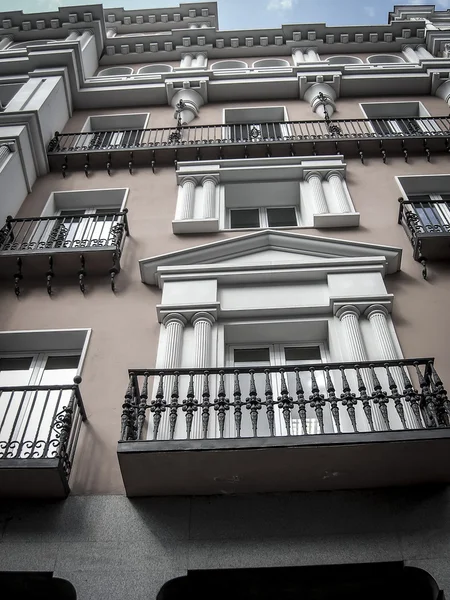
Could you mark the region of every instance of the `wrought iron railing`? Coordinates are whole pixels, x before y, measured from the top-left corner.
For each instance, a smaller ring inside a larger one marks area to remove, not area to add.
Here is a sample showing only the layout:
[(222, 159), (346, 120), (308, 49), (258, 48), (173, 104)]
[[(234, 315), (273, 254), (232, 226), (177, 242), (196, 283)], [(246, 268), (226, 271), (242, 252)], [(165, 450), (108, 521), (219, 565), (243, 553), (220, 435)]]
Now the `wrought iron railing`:
[(450, 202), (447, 200), (406, 200), (399, 198), (400, 205), (398, 222), (403, 226), (412, 244), (414, 259), (422, 263), (423, 269), (423, 277), (427, 279), (427, 258), (423, 253), (423, 243), (425, 238), (436, 238), (443, 237), (448, 238), (450, 235)]
[(49, 385), (0, 387), (0, 469), (2, 460), (7, 459), (58, 459), (68, 478), (70, 473), (82, 422), (87, 418), (79, 388), (81, 377), (75, 377), (73, 385)]
[(51, 283), (54, 276), (53, 265), (53, 256), (58, 253), (78, 252), (80, 260), (78, 273), (80, 290), (84, 293), (85, 289), (84, 281), (86, 273), (84, 252), (95, 250), (111, 250), (112, 265), (109, 270), (112, 290), (115, 291), (115, 278), (120, 270), (120, 260), (125, 239), (129, 232), (127, 216), (128, 209), (121, 211), (107, 211), (96, 214), (76, 214), (76, 212), (56, 216), (13, 218), (8, 216), (5, 224), (0, 230), (0, 256), (16, 256), (17, 270), (14, 276), (16, 296), (20, 295), (19, 283), (23, 279), (22, 268), (22, 256), (30, 256), (44, 253), (48, 254), (47, 291), (51, 296), (52, 290)]
[(194, 145), (239, 145), (255, 143), (299, 142), (304, 141), (355, 139), (353, 140), (396, 138), (400, 139), (411, 138), (446, 137), (450, 135), (450, 118), (446, 116), (433, 117), (384, 119), (335, 119), (329, 122), (321, 120), (273, 122), (254, 124), (219, 124), (186, 126), (181, 129), (174, 127), (143, 129), (119, 129), (115, 131), (80, 132), (62, 134), (57, 131), (48, 146), (48, 154), (88, 153), (102, 151), (151, 149), (161, 147), (178, 147)]
[(189, 369), (129, 370), (129, 382), (123, 406), (121, 441), (192, 439), (197, 438), (210, 439), (247, 437), (302, 436), (313, 434), (347, 433), (446, 427), (450, 425), (450, 404), (442, 382), (434, 367), (434, 359), (404, 359), (392, 361), (378, 361), (355, 363), (337, 363), (276, 367)]

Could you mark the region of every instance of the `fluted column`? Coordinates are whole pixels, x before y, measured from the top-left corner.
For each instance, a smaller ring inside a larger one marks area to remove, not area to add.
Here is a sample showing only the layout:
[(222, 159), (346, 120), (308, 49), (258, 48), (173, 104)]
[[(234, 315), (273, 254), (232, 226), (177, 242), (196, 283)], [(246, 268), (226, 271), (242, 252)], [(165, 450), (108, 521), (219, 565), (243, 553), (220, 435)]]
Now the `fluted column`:
[(323, 188), (322, 181), (322, 177), (320, 173), (316, 172), (310, 172), (305, 175), (305, 179), (308, 183), (310, 185), (313, 198), (314, 214), (325, 214), (329, 212), (327, 203)]
[[(175, 369), (181, 367), (181, 358), (183, 343), (184, 328), (187, 323), (186, 318), (179, 313), (170, 313), (163, 318), (162, 322), (166, 330), (165, 349), (161, 369)], [(159, 439), (169, 439), (170, 435), (170, 424), (167, 410), (163, 415), (160, 426), (159, 435)], [(174, 375), (164, 376), (164, 399), (168, 405), (170, 401), (174, 382)], [(149, 437), (153, 433), (149, 430)]]
[(305, 61), (305, 57), (302, 49), (295, 49), (293, 52), (293, 54), (294, 64), (298, 65), (298, 64), (306, 62)]
[(422, 59), (434, 59), (435, 57), (427, 50), (425, 46), (421, 45), (416, 47), (416, 52), (418, 56)]
[(195, 191), (197, 183), (194, 178), (186, 177), (181, 180), (180, 186), (181, 190), (180, 191), (179, 204), (177, 208), (177, 214), (176, 219), (181, 220), (194, 219)]
[(193, 58), (192, 54), (188, 53), (189, 54), (185, 54), (182, 56), (181, 67), (184, 68), (190, 68), (192, 65)]
[(402, 47), (402, 51), (407, 60), (412, 63), (419, 63), (419, 56), (415, 49), (411, 46), (407, 45)]
[(320, 58), (317, 52), (313, 49), (308, 49), (305, 55), (305, 61), (308, 62), (320, 62)]
[(13, 41), (13, 36), (11, 35), (2, 36), (2, 37), (0, 41), (0, 51), (6, 49)]
[[(367, 352), (360, 327), (360, 312), (358, 308), (352, 305), (346, 305), (337, 310), (336, 315), (342, 323), (343, 334), (345, 339), (346, 355), (345, 359), (356, 364), (368, 360)], [(372, 406), (372, 416), (374, 424), (376, 430), (382, 430), (383, 428), (381, 416), (378, 409)], [(362, 406), (358, 404), (357, 409), (357, 420), (359, 428), (363, 425), (368, 428), (367, 421)], [(369, 378), (364, 369), (361, 373), (368, 396), (370, 397), (372, 387)], [(356, 381), (352, 384), (356, 386)]]
[(164, 317), (163, 321), (166, 331), (166, 343), (162, 369), (174, 369), (180, 367), (181, 363), (181, 355), (183, 340), (183, 331), (187, 321), (184, 316), (179, 313), (170, 313)]
[(208, 176), (202, 179), (203, 199), (203, 218), (208, 219), (212, 219), (216, 217), (216, 194), (217, 180), (213, 176)]
[(205, 67), (207, 62), (207, 58), (206, 55), (202, 54), (198, 54), (196, 58), (196, 65), (194, 65), (198, 68), (202, 68)]
[(4, 164), (11, 153), (12, 151), (9, 145), (5, 144), (1, 144), (0, 147), (0, 167)]
[(327, 179), (330, 184), (336, 199), (337, 200), (338, 210), (341, 213), (346, 213), (350, 212), (350, 207), (348, 201), (347, 195), (343, 183), (343, 179), (342, 175), (338, 172), (333, 172), (333, 171), (327, 174)]
[(81, 34), (81, 35), (78, 39), (79, 42), (82, 47), (85, 45), (92, 36), (92, 32), (89, 30), (84, 30)]
[(436, 96), (437, 96), (443, 99), (449, 106), (450, 108), (450, 79), (448, 79), (442, 83), (437, 89), (435, 92)]
[[(375, 304), (371, 306), (364, 312), (371, 325), (372, 333), (378, 348), (379, 360), (397, 360), (399, 357), (392, 338), (387, 319), (388, 313), (387, 309), (382, 305)], [(410, 406), (403, 402), (406, 421), (409, 428), (415, 428), (415, 420)], [(395, 381), (400, 395), (403, 391), (403, 380), (399, 371), (397, 368), (392, 368), (391, 372)]]
[[(193, 357), (194, 367), (200, 369), (206, 369), (211, 366), (212, 329), (215, 318), (210, 313), (204, 312), (198, 312), (193, 317), (191, 322), (194, 328), (194, 355)], [(201, 409), (195, 414), (192, 430), (192, 437), (197, 438), (201, 438), (203, 434), (202, 418)], [(195, 378), (195, 382), (194, 386), (196, 399), (201, 403), (203, 399), (202, 397), (203, 389), (203, 377), (200, 375)], [(210, 382), (210, 394), (211, 392), (211, 380)]]

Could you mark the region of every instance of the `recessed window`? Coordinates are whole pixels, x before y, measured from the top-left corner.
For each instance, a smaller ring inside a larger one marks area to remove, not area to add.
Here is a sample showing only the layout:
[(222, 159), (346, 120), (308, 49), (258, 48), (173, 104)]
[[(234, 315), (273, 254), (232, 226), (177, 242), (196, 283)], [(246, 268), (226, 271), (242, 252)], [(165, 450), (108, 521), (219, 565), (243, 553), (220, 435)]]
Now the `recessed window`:
[(258, 228), (260, 225), (260, 218), (259, 209), (241, 209), (237, 210), (230, 210), (230, 227), (234, 229), (235, 228)]
[(224, 121), (228, 126), (224, 136), (234, 141), (250, 142), (254, 141), (282, 139), (290, 135), (290, 127), (285, 123), (287, 119), (287, 113), (284, 106), (276, 106), (274, 107), (262, 107), (227, 109), (224, 110)]
[(386, 102), (362, 103), (361, 108), (370, 121), (371, 126), (376, 133), (383, 136), (408, 136), (419, 135), (423, 133), (440, 133), (441, 129), (435, 120), (431, 118), (429, 113), (421, 102), (415, 101), (408, 102)]
[(321, 361), (321, 352), (319, 346), (310, 346), (291, 347), (287, 346), (284, 348), (285, 360), (288, 361), (309, 361), (313, 360), (318, 362)]
[(269, 227), (273, 228), (288, 227), (294, 227), (298, 225), (297, 208), (292, 206), (290, 207), (264, 207), (248, 209), (230, 209), (230, 228), (250, 228)]

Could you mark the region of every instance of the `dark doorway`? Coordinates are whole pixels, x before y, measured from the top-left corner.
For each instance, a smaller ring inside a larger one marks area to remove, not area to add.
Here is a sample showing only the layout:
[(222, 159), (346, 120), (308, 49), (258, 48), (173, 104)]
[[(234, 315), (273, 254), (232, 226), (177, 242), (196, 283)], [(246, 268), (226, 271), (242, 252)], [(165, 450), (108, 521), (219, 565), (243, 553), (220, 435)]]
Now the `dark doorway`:
[(68, 581), (61, 579), (53, 578), (52, 573), (42, 573), (0, 572), (0, 583), (1, 597), (7, 600), (76, 600), (76, 593), (74, 587)]
[(400, 563), (344, 565), (305, 567), (198, 571), (189, 572), (187, 576), (170, 581), (161, 590), (157, 600), (175, 600), (189, 598), (200, 600), (279, 600), (362, 600), (398, 600), (403, 597), (412, 600), (438, 600), (440, 596), (433, 578), (427, 573), (418, 569), (409, 568)]

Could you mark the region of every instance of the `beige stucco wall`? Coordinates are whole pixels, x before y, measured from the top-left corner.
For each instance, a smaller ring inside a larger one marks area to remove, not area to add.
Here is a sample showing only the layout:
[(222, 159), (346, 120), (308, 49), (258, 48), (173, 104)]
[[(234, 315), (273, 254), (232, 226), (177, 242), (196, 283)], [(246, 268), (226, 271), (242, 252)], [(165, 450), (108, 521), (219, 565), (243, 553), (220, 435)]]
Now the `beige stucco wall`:
[[(22, 283), (24, 294), (17, 300), (14, 294), (12, 277), (0, 287), (0, 330), (55, 329), (90, 327), (93, 331), (83, 371), (82, 393), (88, 417), (79, 442), (71, 484), (74, 494), (105, 494), (124, 493), (116, 456), (116, 443), (119, 438), (121, 407), (127, 383), (127, 369), (154, 367), (159, 331), (155, 307), (160, 301), (160, 290), (141, 284), (138, 266), (139, 259), (244, 233), (225, 232), (200, 236), (174, 236), (170, 225), (175, 213), (177, 186), (173, 168), (159, 168), (154, 176), (148, 168), (138, 168), (131, 177), (126, 170), (113, 172), (111, 178), (103, 171), (94, 171), (88, 179), (82, 172), (69, 172), (66, 180), (57, 172), (39, 179), (20, 210), (20, 215), (40, 215), (51, 191), (116, 187), (130, 187), (128, 200), (130, 235), (126, 242), (122, 260), (122, 271), (117, 278), (117, 294), (111, 293), (107, 272), (103, 280), (86, 277), (87, 291), (85, 297), (79, 292), (76, 272), (71, 283), (58, 281), (58, 272), (54, 280), (55, 296), (49, 299), (46, 291), (44, 273), (40, 283), (35, 285), (25, 279)], [(385, 166), (379, 158), (367, 158), (365, 166), (357, 159), (347, 160), (347, 182), (356, 210), (361, 213), (361, 225), (358, 229), (324, 230), (300, 229), (305, 233), (398, 246), (403, 249), (402, 271), (387, 278), (387, 289), (395, 295), (393, 318), (405, 357), (434, 356), (441, 375), (449, 382), (448, 344), (450, 321), (446, 318), (450, 288), (449, 267), (447, 263), (431, 263), (429, 282), (422, 279), (420, 265), (413, 260), (411, 246), (401, 226), (397, 224), (399, 190), (393, 178), (398, 175), (448, 173), (448, 156), (441, 154), (428, 163), (425, 157), (411, 157), (407, 165), (402, 158), (390, 158)], [(174, 124), (170, 107), (142, 107), (139, 111), (151, 111), (151, 121), (161, 126)], [(304, 101), (279, 102), (287, 107), (290, 119), (305, 119), (313, 117), (309, 107)], [(381, 99), (338, 100), (339, 116), (345, 118), (362, 116), (358, 102)], [(203, 107), (197, 123), (221, 122), (223, 105), (208, 105)], [(446, 105), (439, 98), (419, 98), (433, 115), (446, 114)], [(87, 116), (95, 112), (77, 112), (67, 124), (66, 130), (79, 131)], [(94, 111), (101, 115), (109, 111)], [(228, 106), (246, 106), (236, 103)]]

